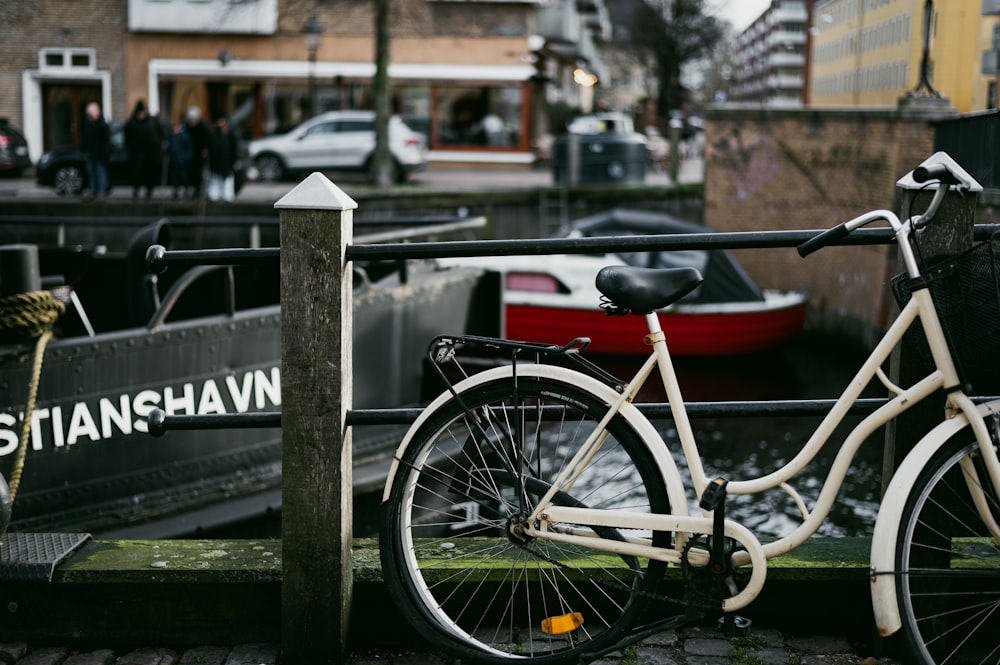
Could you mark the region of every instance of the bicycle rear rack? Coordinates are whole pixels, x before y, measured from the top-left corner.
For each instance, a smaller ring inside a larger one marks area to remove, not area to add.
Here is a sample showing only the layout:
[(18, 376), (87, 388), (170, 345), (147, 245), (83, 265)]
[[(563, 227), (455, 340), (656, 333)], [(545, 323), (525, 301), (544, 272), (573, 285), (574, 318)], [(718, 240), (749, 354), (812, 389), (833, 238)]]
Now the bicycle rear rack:
[(467, 366), (483, 363), (493, 364), (508, 363), (516, 369), (518, 362), (540, 362), (543, 357), (546, 362), (579, 369), (619, 392), (624, 389), (625, 383), (580, 354), (590, 345), (590, 339), (586, 337), (576, 338), (561, 346), (471, 335), (442, 336), (433, 339), (428, 348), (428, 357), (437, 375), (454, 395), (454, 379), (461, 380), (470, 376)]

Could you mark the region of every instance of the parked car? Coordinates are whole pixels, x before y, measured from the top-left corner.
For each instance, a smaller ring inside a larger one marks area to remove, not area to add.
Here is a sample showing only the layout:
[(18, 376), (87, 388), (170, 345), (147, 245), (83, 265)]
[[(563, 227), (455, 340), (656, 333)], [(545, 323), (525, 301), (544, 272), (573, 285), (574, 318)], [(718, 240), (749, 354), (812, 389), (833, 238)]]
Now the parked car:
[(18, 177), (27, 169), (32, 166), (25, 137), (18, 128), (11, 124), (7, 118), (0, 118), (0, 175), (8, 175), (14, 177)]
[[(371, 111), (332, 111), (320, 115), (301, 124), (285, 134), (271, 136), (249, 142), (249, 152), (261, 181), (278, 181), (307, 170), (355, 171), (372, 176), (375, 145), (375, 113)], [(398, 116), (392, 116), (389, 123), (390, 150), (393, 158), (394, 179), (402, 183), (410, 174), (426, 168), (426, 140), (423, 134), (415, 132)]]
[[(62, 196), (78, 195), (89, 188), (85, 156), (79, 146), (68, 145), (56, 148), (42, 155), (35, 167), (37, 185), (53, 187), (56, 193)], [(109, 187), (132, 187), (132, 174), (129, 164), (128, 154), (125, 146), (123, 126), (119, 123), (111, 123), (111, 141), (112, 147), (108, 167)], [(247, 173), (246, 142), (240, 141), (240, 155), (236, 166), (235, 191), (238, 193), (248, 178)], [(163, 167), (169, 166), (164, 162)]]
[(567, 126), (567, 131), (571, 133), (592, 135), (593, 134), (605, 134), (609, 133), (630, 135), (635, 133), (634, 124), (632, 118), (625, 114), (617, 112), (602, 112), (589, 115), (575, 117)]

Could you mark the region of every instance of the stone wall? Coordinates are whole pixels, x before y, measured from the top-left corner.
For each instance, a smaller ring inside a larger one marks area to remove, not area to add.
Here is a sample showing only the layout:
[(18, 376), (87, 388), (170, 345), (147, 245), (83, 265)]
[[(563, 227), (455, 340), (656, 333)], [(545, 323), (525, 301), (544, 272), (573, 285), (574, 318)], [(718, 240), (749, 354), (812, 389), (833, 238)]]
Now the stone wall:
[[(872, 209), (887, 208), (899, 214), (900, 195), (894, 183), (933, 153), (934, 130), (926, 119), (907, 119), (896, 109), (812, 109), (780, 110), (729, 106), (712, 110), (707, 114), (705, 168), (705, 223), (719, 231), (824, 229)], [(793, 249), (751, 250), (736, 252), (739, 260), (762, 287), (806, 290), (815, 314), (811, 322), (857, 335), (866, 343), (892, 313), (893, 301), (887, 288), (889, 278), (897, 272), (895, 250), (889, 245), (827, 248), (804, 259)]]

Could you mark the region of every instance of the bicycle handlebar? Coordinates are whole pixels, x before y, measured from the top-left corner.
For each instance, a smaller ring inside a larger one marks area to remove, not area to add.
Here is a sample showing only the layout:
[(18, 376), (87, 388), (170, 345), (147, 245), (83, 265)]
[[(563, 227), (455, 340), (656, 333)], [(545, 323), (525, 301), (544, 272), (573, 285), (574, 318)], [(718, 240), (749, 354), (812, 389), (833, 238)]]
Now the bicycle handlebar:
[[(915, 182), (920, 183), (937, 182), (933, 199), (922, 215), (915, 216), (910, 221), (914, 228), (931, 220), (937, 211), (951, 185), (955, 185), (961, 190), (970, 188), (971, 184), (964, 178), (952, 172), (945, 163), (938, 163), (925, 166), (920, 166), (913, 170), (912, 177)], [(898, 219), (893, 214), (886, 211), (873, 211), (823, 231), (802, 243), (797, 248), (798, 253), (804, 257), (847, 236), (855, 229), (879, 218), (888, 219), (896, 231), (900, 231)]]
[(845, 223), (841, 223), (818, 234), (798, 245), (797, 250), (802, 258), (820, 249), (829, 244), (849, 235), (850, 231)]
[(912, 175), (914, 181), (918, 183), (924, 183), (933, 180), (937, 180), (944, 185), (967, 185), (964, 181), (951, 172), (945, 164), (938, 163), (928, 166), (920, 166), (913, 170)]

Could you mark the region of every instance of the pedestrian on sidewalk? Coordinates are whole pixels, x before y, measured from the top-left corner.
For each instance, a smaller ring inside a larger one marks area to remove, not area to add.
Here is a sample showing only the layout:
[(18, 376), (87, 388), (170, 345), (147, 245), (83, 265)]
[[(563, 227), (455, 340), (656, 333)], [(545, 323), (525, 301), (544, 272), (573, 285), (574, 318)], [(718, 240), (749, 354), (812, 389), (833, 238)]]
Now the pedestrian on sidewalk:
[(94, 101), (86, 106), (82, 140), (82, 149), (86, 158), (86, 165), (89, 188), (84, 195), (84, 199), (90, 199), (107, 196), (109, 191), (108, 170), (111, 148), (111, 136), (110, 129), (101, 111), (100, 105)]
[(163, 138), (161, 128), (157, 120), (148, 114), (144, 101), (140, 99), (136, 102), (133, 112), (124, 129), (126, 148), (128, 152), (133, 186), (133, 199), (137, 199), (141, 188), (145, 188), (145, 198), (150, 198), (159, 179), (161, 164)]
[(192, 139), (185, 123), (178, 121), (174, 126), (169, 142), (170, 172), (170, 181), (173, 187), (173, 198), (177, 199), (189, 188), (190, 165), (194, 151)]
[(188, 182), (190, 188), (187, 196), (195, 199), (201, 195), (204, 178), (205, 163), (208, 157), (208, 151), (212, 133), (210, 128), (202, 119), (201, 109), (196, 106), (191, 106), (186, 113), (185, 123), (192, 142), (192, 156), (189, 166)]
[(235, 199), (235, 166), (238, 155), (238, 146), (236, 138), (229, 126), (226, 118), (220, 118), (214, 125), (208, 156), (209, 171), (208, 194), (209, 200), (231, 202)]

